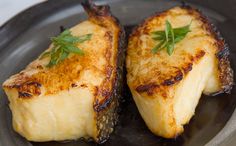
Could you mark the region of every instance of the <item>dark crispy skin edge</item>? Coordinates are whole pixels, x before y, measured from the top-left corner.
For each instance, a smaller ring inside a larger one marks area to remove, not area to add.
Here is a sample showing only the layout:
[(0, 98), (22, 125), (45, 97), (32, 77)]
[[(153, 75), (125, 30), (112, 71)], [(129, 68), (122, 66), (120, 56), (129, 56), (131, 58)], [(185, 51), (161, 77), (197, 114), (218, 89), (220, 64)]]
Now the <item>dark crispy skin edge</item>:
[(97, 121), (97, 125), (98, 133), (96, 139), (93, 139), (99, 144), (103, 143), (107, 140), (118, 120), (118, 113), (119, 101), (120, 101), (122, 97), (123, 83), (124, 82), (123, 71), (125, 56), (125, 46), (126, 48), (125, 32), (123, 27), (120, 23), (117, 18), (112, 15), (110, 11), (110, 7), (107, 5), (100, 6), (96, 6), (91, 0), (86, 0), (82, 5), (90, 17), (101, 17), (105, 19), (109, 19), (114, 22), (117, 26), (119, 30), (118, 39), (118, 49), (117, 54), (116, 69), (116, 73), (114, 82), (112, 84), (112, 93), (106, 98), (101, 102), (94, 102), (94, 108), (96, 115)]
[(218, 91), (218, 92), (210, 94), (213, 96), (222, 93), (226, 93), (230, 94), (232, 88), (234, 83), (233, 75), (233, 71), (230, 65), (229, 57), (230, 51), (228, 44), (226, 43), (221, 34), (217, 28), (213, 23), (209, 22), (207, 16), (204, 15), (200, 10), (196, 9), (193, 8), (187, 5), (183, 5), (182, 8), (187, 9), (190, 14), (196, 12), (199, 14), (199, 17), (204, 24), (205, 29), (209, 32), (213, 38), (217, 40), (216, 45), (218, 49), (218, 52), (215, 54), (218, 61), (219, 77), (221, 81), (221, 90)]
[[(193, 14), (198, 14), (199, 19), (204, 23), (203, 27), (207, 30), (212, 37), (218, 42), (214, 45), (216, 45), (218, 49), (218, 51), (215, 55), (218, 60), (218, 64), (219, 76), (221, 83), (221, 88), (222, 89), (215, 93), (210, 94), (213, 96), (222, 93), (230, 93), (234, 83), (233, 78), (233, 71), (231, 67), (230, 68), (229, 54), (230, 54), (228, 45), (227, 44), (220, 33), (217, 29), (215, 25), (209, 22), (206, 16), (199, 10), (192, 7), (188, 5), (184, 4), (179, 8), (185, 9), (190, 15)], [(139, 28), (143, 27), (150, 20), (151, 20), (156, 17), (164, 15), (168, 10), (165, 11), (156, 13), (153, 15), (143, 20), (143, 22), (139, 24), (139, 25), (135, 27), (129, 37), (130, 38), (136, 35), (138, 35), (138, 32)], [(141, 93), (142, 92), (146, 92), (151, 95), (153, 89), (159, 87), (159, 85), (153, 84), (148, 84), (146, 85), (141, 85), (136, 88), (136, 91)], [(164, 84), (168, 86), (172, 85), (182, 80), (182, 78), (178, 79), (180, 80), (175, 80), (175, 82), (171, 82), (171, 84)], [(184, 73), (186, 73), (192, 70), (192, 68), (191, 68)]]

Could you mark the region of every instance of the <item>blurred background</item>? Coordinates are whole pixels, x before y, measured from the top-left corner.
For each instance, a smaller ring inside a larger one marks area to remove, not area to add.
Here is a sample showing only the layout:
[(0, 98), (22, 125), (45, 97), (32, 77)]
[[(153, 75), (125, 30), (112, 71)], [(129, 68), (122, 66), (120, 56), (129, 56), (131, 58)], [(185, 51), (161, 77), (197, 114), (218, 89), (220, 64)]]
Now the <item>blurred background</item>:
[(29, 8), (31, 6), (39, 3), (44, 1), (46, 0), (0, 0), (0, 26), (1, 26), (8, 20), (14, 16), (18, 13), (24, 10), (25, 9)]

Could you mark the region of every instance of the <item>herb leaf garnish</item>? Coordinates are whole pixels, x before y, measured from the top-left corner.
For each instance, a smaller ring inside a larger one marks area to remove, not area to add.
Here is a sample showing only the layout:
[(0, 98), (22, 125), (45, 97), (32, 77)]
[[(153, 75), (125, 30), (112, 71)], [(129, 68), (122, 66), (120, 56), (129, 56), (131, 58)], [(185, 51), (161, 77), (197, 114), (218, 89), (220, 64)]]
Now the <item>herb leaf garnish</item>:
[(59, 36), (55, 37), (52, 37), (51, 39), (53, 46), (51, 50), (49, 51), (44, 52), (40, 57), (40, 59), (50, 56), (50, 60), (46, 67), (50, 67), (49, 68), (61, 62), (66, 59), (69, 55), (71, 53), (82, 55), (84, 55), (84, 52), (79, 48), (77, 46), (78, 43), (82, 43), (86, 41), (91, 39), (92, 34), (88, 34), (81, 36), (75, 37), (77, 36), (72, 36), (71, 31), (67, 29), (66, 30), (62, 32)]
[(167, 52), (170, 56), (173, 53), (175, 44), (179, 42), (185, 38), (187, 34), (187, 33), (191, 31), (190, 28), (191, 23), (188, 25), (181, 27), (177, 28), (173, 28), (169, 21), (167, 20), (166, 19), (165, 30), (163, 31), (155, 31), (151, 33), (152, 35), (152, 39), (156, 41), (159, 41), (151, 51), (155, 54), (156, 53), (161, 50), (165, 48), (167, 49)]

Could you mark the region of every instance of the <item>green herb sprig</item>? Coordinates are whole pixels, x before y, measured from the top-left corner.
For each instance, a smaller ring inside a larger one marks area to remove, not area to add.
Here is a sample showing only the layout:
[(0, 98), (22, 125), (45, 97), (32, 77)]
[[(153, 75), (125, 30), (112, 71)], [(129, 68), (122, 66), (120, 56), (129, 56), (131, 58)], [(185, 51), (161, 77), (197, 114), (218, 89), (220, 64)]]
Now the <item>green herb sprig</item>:
[(72, 35), (70, 30), (66, 29), (66, 30), (62, 32), (59, 36), (51, 38), (52, 44), (53, 46), (51, 50), (49, 51), (44, 52), (40, 57), (40, 59), (50, 56), (50, 60), (46, 67), (50, 67), (49, 68), (61, 62), (66, 59), (69, 55), (71, 53), (82, 55), (84, 55), (84, 53), (81, 49), (76, 46), (78, 43), (82, 43), (86, 41), (91, 39), (92, 34), (88, 34), (81, 36), (77, 37)]
[(163, 31), (155, 31), (151, 33), (152, 35), (152, 39), (156, 41), (159, 41), (159, 43), (151, 50), (153, 54), (154, 54), (161, 50), (165, 48), (167, 49), (167, 52), (170, 56), (173, 53), (175, 44), (179, 42), (185, 38), (188, 32), (190, 32), (190, 26), (192, 22), (188, 25), (181, 27), (177, 28), (173, 28), (172, 26), (168, 20), (166, 20), (165, 26), (165, 30)]

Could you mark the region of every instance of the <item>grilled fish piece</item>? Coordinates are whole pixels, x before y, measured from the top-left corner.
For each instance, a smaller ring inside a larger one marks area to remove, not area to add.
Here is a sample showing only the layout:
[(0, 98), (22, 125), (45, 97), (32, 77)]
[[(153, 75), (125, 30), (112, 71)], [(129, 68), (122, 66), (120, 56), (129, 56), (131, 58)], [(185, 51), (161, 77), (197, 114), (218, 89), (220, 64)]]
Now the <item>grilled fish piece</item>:
[[(228, 59), (229, 51), (228, 47), (224, 42), (224, 41), (216, 30), (200, 12), (188, 6), (176, 7), (148, 18), (136, 28), (133, 31), (129, 38), (126, 61), (127, 73), (127, 82), (139, 111), (147, 126), (155, 134), (167, 138), (173, 138), (183, 132), (183, 126), (189, 122), (194, 113), (200, 97), (202, 93), (208, 95), (225, 92), (229, 93), (232, 87), (233, 81), (233, 72), (230, 67), (230, 63)], [(151, 32), (165, 29), (165, 23), (167, 19), (170, 22), (173, 28), (176, 28), (188, 25), (191, 21), (190, 30), (191, 30), (184, 39), (176, 44), (173, 54), (170, 57), (164, 49), (154, 54), (151, 51), (156, 43), (151, 37)]]
[[(16, 131), (28, 140), (40, 142), (47, 141), (54, 141), (69, 140), (81, 138), (91, 138), (96, 142), (100, 143), (107, 139), (117, 121), (117, 110), (121, 93), (123, 77), (122, 76), (124, 60), (125, 35), (123, 29), (115, 17), (111, 16), (109, 6), (97, 6), (88, 1), (82, 4), (89, 16), (88, 20), (84, 21), (73, 27), (70, 30), (74, 36), (79, 36), (87, 34), (92, 34), (91, 39), (77, 45), (85, 52), (85, 56), (70, 54), (70, 56), (62, 62), (50, 68), (44, 66), (48, 64), (50, 57), (40, 59), (40, 57), (28, 65), (24, 70), (17, 74), (12, 76), (4, 82), (3, 87), (9, 99), (13, 118), (13, 126)], [(51, 45), (48, 49), (52, 49)]]

